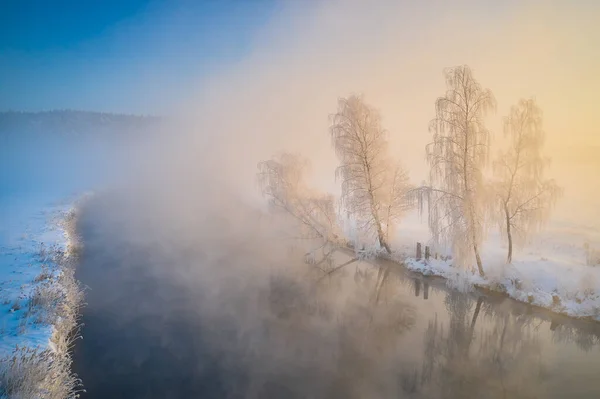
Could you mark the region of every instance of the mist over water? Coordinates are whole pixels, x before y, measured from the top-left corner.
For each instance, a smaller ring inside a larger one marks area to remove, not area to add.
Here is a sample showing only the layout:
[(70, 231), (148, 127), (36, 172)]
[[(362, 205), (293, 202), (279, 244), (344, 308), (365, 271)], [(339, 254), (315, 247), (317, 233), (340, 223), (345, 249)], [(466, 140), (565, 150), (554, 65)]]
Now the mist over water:
[[(434, 100), (444, 94), (443, 68), (467, 63), (480, 83), (495, 92), (499, 110), (488, 122), (496, 140), (492, 153), (502, 146), (502, 116), (522, 97), (535, 96), (546, 117), (547, 155), (556, 159), (548, 177), (556, 177), (566, 190), (555, 212), (555, 220), (600, 229), (597, 203), (600, 187), (593, 177), (599, 166), (594, 156), (580, 160), (581, 149), (600, 147), (600, 121), (592, 94), (599, 91), (596, 18), (597, 3), (576, 9), (565, 2), (507, 2), (482, 5), (477, 2), (337, 1), (285, 2), (256, 37), (247, 55), (198, 80), (200, 88), (170, 100), (160, 87), (148, 87), (146, 92), (168, 104), (172, 118), (153, 134), (92, 135), (84, 138), (21, 136), (0, 148), (0, 185), (11, 188), (0, 193), (16, 206), (26, 193), (53, 193), (53, 199), (90, 189), (97, 193), (81, 210), (79, 230), (84, 246), (77, 277), (87, 287), (81, 339), (75, 349), (75, 370), (83, 380), (87, 398), (280, 398), (599, 397), (600, 389), (595, 374), (600, 366), (598, 326), (538, 312), (510, 301), (451, 291), (435, 280), (409, 275), (393, 276), (383, 289), (381, 301), (372, 303), (379, 266), (355, 263), (320, 281), (322, 273), (304, 262), (304, 246), (292, 238), (294, 229), (266, 213), (255, 182), (256, 164), (283, 150), (301, 153), (312, 161), (311, 187), (338, 194), (334, 171), (337, 164), (327, 128), (338, 97), (363, 92), (368, 103), (381, 110), (390, 138), (390, 152), (410, 170), (412, 183), (418, 184), (428, 176), (424, 146), (432, 140), (427, 126), (435, 113)], [(177, 26), (177, 17), (165, 15), (168, 25)], [(340, 253), (336, 264), (344, 263), (346, 255)]]
[[(136, 158), (125, 161), (110, 190), (100, 191), (82, 210), (79, 230), (85, 244), (77, 277), (89, 286), (82, 336), (75, 350), (75, 370), (83, 380), (89, 398), (172, 398), (187, 397), (220, 398), (557, 397), (596, 397), (600, 392), (594, 373), (599, 365), (597, 326), (552, 316), (509, 301), (450, 291), (434, 280), (402, 276), (390, 278), (377, 305), (372, 302), (378, 267), (355, 263), (321, 282), (322, 273), (303, 262), (303, 244), (289, 238), (295, 232), (265, 212), (255, 183), (256, 164), (283, 150), (298, 152), (312, 160), (311, 186), (338, 194), (334, 174), (336, 163), (326, 130), (338, 97), (362, 91), (368, 102), (381, 110), (384, 124), (390, 132), (391, 152), (410, 169), (412, 181), (417, 184), (427, 177), (423, 146), (432, 139), (426, 127), (434, 114), (434, 100), (444, 93), (443, 67), (470, 64), (477, 79), (496, 94), (499, 106), (488, 125), (501, 140), (501, 118), (519, 98), (535, 95), (545, 114), (549, 156), (567, 155), (593, 142), (598, 115), (571, 105), (576, 94), (567, 89), (573, 82), (561, 72), (567, 68), (592, 77), (587, 67), (568, 57), (571, 42), (583, 47), (583, 35), (570, 28), (592, 26), (585, 12), (567, 12), (561, 7), (508, 6), (497, 10), (494, 29), (487, 29), (490, 10), (465, 1), (465, 12), (436, 1), (437, 11), (404, 2), (382, 2), (383, 6), (338, 2), (316, 2), (306, 9), (288, 3), (258, 37), (250, 55), (203, 80), (202, 90), (176, 103), (177, 120), (151, 141), (141, 141)], [(570, 221), (592, 220), (589, 195), (598, 195), (598, 188), (569, 178), (576, 166), (564, 156), (552, 172), (570, 185), (558, 215)], [(565, 19), (569, 15), (564, 32), (547, 31)], [(567, 126), (573, 139), (571, 148), (564, 145)]]
[[(84, 247), (77, 277), (89, 287), (83, 317), (82, 337), (75, 349), (75, 370), (84, 381), (88, 398), (168, 398), (191, 397), (214, 398), (352, 398), (561, 397), (575, 393), (580, 397), (595, 397), (600, 391), (593, 374), (600, 364), (600, 332), (597, 325), (535, 311), (503, 297), (486, 297), (449, 290), (442, 281), (397, 271), (384, 286), (379, 302), (373, 303), (378, 267), (365, 263), (353, 264), (323, 280), (321, 271), (303, 262), (303, 250), (288, 239), (289, 228), (246, 205), (214, 185), (206, 183), (198, 193), (182, 189), (183, 198), (174, 208), (170, 192), (163, 195), (147, 188), (100, 193), (83, 207), (79, 225)], [(350, 258), (341, 252), (335, 259), (337, 265)]]

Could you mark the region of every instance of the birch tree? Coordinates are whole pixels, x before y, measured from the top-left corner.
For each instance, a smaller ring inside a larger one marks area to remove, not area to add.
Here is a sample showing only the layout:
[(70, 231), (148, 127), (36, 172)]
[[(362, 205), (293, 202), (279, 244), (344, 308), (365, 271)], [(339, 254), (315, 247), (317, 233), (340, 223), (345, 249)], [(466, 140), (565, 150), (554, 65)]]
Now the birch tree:
[(540, 230), (549, 217), (552, 207), (561, 193), (559, 186), (552, 180), (544, 178), (545, 167), (551, 162), (542, 156), (542, 149), (544, 142), (544, 132), (542, 126), (542, 112), (533, 99), (521, 100), (511, 108), (509, 115), (504, 119), (504, 134), (509, 140), (509, 146), (507, 150), (500, 153), (494, 163), (495, 186), (501, 211), (497, 220), (503, 234), (507, 238), (508, 245), (507, 262), (512, 263), (513, 250), (514, 246), (521, 247), (531, 235)]
[(333, 146), (340, 163), (336, 171), (336, 178), (341, 181), (342, 197), (342, 204), (347, 212), (359, 222), (358, 228), (375, 237), (381, 246), (387, 253), (391, 253), (389, 242), (389, 236), (405, 207), (404, 195), (408, 189), (408, 173), (400, 166), (394, 167), (389, 157), (388, 150), (387, 132), (382, 126), (379, 112), (365, 103), (361, 95), (338, 99), (338, 112), (332, 116), (330, 131)]
[(324, 242), (333, 242), (339, 240), (339, 229), (337, 225), (333, 196), (316, 192), (308, 188), (305, 178), (309, 164), (307, 160), (296, 154), (284, 153), (276, 157), (259, 163), (257, 177), (262, 194), (267, 197), (272, 208), (284, 212), (298, 222), (306, 238), (320, 239)]
[[(300, 232), (300, 236), (291, 236), (292, 239), (301, 239), (301, 247), (308, 251), (304, 255), (306, 262), (313, 265), (328, 275), (358, 260), (355, 258), (338, 267), (334, 267), (333, 255), (343, 242), (334, 206), (335, 202), (333, 196), (316, 192), (307, 186), (305, 178), (309, 165), (308, 161), (299, 155), (287, 153), (283, 154), (258, 164), (257, 180), (263, 195), (268, 199), (271, 209), (288, 217), (298, 227), (291, 230)], [(323, 264), (329, 266), (324, 269)]]
[(491, 91), (482, 87), (474, 78), (469, 66), (458, 66), (445, 70), (447, 91), (444, 96), (437, 99), (435, 103), (436, 117), (430, 122), (430, 131), (433, 135), (433, 141), (426, 146), (427, 159), (430, 166), (429, 215), (429, 224), (436, 244), (450, 244), (457, 262), (461, 264), (471, 264), (474, 255), (479, 274), (483, 276), (484, 272), (479, 249), (483, 238), (484, 222), (485, 193), (482, 172), (488, 160), (490, 137), (490, 131), (485, 127), (484, 118), (490, 111), (495, 110), (495, 100)]

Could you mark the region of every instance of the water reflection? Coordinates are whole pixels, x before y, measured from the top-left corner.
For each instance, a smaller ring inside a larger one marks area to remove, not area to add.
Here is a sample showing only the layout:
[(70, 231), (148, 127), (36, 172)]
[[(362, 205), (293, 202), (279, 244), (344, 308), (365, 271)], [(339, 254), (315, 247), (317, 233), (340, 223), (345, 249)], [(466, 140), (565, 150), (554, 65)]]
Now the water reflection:
[[(369, 264), (340, 253), (315, 258), (297, 268), (276, 268), (266, 274), (233, 274), (229, 265), (246, 264), (254, 259), (252, 243), (234, 242), (238, 251), (214, 252), (215, 240), (195, 237), (195, 241), (174, 240), (158, 246), (139, 239), (122, 242), (123, 221), (102, 219), (84, 230), (85, 248), (79, 276), (89, 288), (84, 318), (83, 336), (76, 349), (75, 367), (87, 387), (87, 398), (382, 398), (475, 398), (600, 397), (600, 384), (595, 376), (600, 367), (598, 324), (579, 322), (521, 305), (505, 298), (449, 290), (443, 280), (414, 275), (390, 263)], [(200, 273), (195, 265), (205, 265)], [(208, 264), (215, 258), (214, 269)]]
[(600, 345), (600, 332), (597, 328), (593, 328), (590, 326), (585, 326), (589, 328), (577, 328), (560, 324), (558, 320), (553, 319), (550, 328), (550, 330), (554, 332), (553, 337), (554, 342), (559, 343), (575, 343), (582, 351), (589, 352), (596, 348)]
[[(519, 398), (562, 397), (572, 389), (565, 385), (562, 391), (553, 391), (547, 381), (568, 377), (574, 370), (552, 371), (552, 357), (543, 352), (545, 343), (576, 343), (578, 349), (597, 352), (598, 336), (572, 326), (560, 325), (556, 317), (550, 316), (550, 322), (512, 308), (507, 302), (445, 289), (438, 284), (432, 291), (435, 312), (426, 313), (420, 305), (430, 299), (430, 281), (421, 277), (410, 279), (383, 268), (352, 262), (353, 268), (339, 269), (315, 289), (303, 292), (303, 284), (282, 278), (271, 280), (269, 303), (274, 318), (263, 322), (268, 333), (263, 336), (258, 350), (255, 342), (244, 347), (253, 349), (252, 356), (247, 357), (249, 387), (243, 397), (389, 398), (396, 397), (419, 398)], [(589, 394), (593, 397), (600, 392), (600, 386), (589, 384)], [(539, 332), (542, 325), (549, 325), (550, 339)], [(595, 365), (600, 368), (600, 360), (596, 353)], [(571, 344), (570, 351), (576, 350)]]
[(272, 277), (267, 301), (271, 311), (260, 324), (261, 334), (252, 333), (253, 340), (252, 344), (239, 342), (239, 346), (232, 352), (232, 356), (238, 356), (242, 350), (248, 381), (247, 388), (242, 396), (250, 398), (291, 398), (324, 397), (339, 398), (394, 397), (400, 392), (389, 372), (402, 357), (402, 335), (414, 327), (417, 315), (413, 305), (400, 299), (394, 292), (395, 284), (392, 278), (383, 279), (383, 274), (377, 275), (374, 268), (362, 264), (353, 270), (340, 271), (314, 289), (307, 289), (305, 285), (284, 276)]
[[(417, 278), (416, 278), (412, 281), (414, 281), (415, 293), (415, 297), (419, 297), (420, 296), (421, 288), (421, 279)], [(429, 295), (429, 285), (427, 281), (423, 281), (423, 299), (427, 300)]]
[(404, 380), (404, 390), (418, 397), (456, 398), (460, 397), (513, 398), (524, 398), (537, 397), (541, 394), (539, 381), (543, 374), (541, 359), (541, 346), (536, 336), (523, 318), (508, 314), (487, 319), (483, 328), (477, 328), (483, 301), (480, 297), (475, 304), (464, 296), (456, 293), (447, 293), (445, 303), (451, 319), (445, 324), (436, 317), (428, 323), (423, 346), (423, 363), (420, 371), (415, 368), (408, 372), (409, 377)]

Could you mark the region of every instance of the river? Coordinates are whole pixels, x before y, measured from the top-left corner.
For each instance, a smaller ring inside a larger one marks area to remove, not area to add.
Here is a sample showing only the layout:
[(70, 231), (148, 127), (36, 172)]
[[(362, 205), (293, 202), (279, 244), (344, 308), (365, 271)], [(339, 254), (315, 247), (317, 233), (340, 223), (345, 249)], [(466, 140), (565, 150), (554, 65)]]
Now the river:
[[(447, 288), (443, 279), (419, 276), (392, 264), (355, 262), (323, 279), (311, 280), (305, 275), (252, 264), (252, 260), (262, 257), (260, 250), (231, 238), (236, 227), (222, 222), (216, 237), (208, 229), (191, 236), (177, 233), (204, 223), (200, 217), (188, 217), (185, 223), (166, 226), (163, 216), (134, 211), (135, 205), (111, 218), (109, 211), (116, 203), (87, 205), (79, 223), (84, 246), (77, 278), (87, 286), (81, 339), (74, 349), (74, 367), (86, 388), (83, 398), (416, 398), (600, 398), (600, 324), (551, 314), (501, 296), (475, 292), (463, 293)], [(391, 272), (380, 289), (375, 289), (379, 268), (390, 268)], [(339, 254), (336, 263), (344, 262), (347, 254)]]

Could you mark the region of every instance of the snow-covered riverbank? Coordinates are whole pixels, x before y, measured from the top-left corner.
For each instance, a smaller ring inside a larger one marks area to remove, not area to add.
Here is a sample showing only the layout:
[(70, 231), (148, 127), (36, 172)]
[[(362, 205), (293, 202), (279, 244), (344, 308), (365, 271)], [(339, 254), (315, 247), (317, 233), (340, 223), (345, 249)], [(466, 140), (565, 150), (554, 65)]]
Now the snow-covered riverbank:
[(417, 241), (427, 246), (429, 240), (426, 219), (421, 221), (417, 215), (411, 215), (399, 228), (399, 233), (395, 240), (395, 258), (405, 263), (410, 270), (417, 271), (427, 275), (435, 275), (447, 278), (449, 285), (459, 289), (467, 289), (474, 285), (502, 292), (517, 300), (546, 308), (555, 312), (575, 317), (591, 318), (600, 321), (600, 265), (594, 265), (594, 259), (589, 259), (589, 245), (593, 246), (600, 242), (600, 231), (593, 226), (584, 226), (561, 222), (553, 222), (524, 248), (516, 253), (511, 264), (506, 264), (506, 244), (496, 232), (490, 233), (482, 250), (482, 256), (486, 277), (482, 279), (477, 272), (454, 268), (451, 260), (434, 259), (433, 255), (428, 261), (415, 259), (415, 249)]
[(0, 397), (31, 397), (68, 398), (78, 385), (78, 381), (71, 371), (69, 349), (74, 337), (82, 293), (73, 275), (77, 254), (78, 243), (73, 234), (76, 215), (74, 201), (42, 205), (19, 201), (6, 201), (3, 211), (0, 240)]

